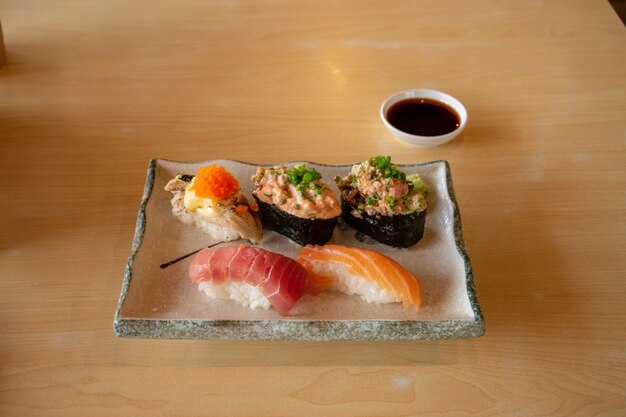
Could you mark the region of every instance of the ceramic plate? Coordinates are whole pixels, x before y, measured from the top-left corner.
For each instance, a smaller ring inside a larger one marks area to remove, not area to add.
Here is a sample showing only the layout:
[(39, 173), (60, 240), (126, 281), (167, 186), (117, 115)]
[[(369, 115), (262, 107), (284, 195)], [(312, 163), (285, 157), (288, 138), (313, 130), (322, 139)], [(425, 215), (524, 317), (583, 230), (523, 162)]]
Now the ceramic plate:
[[(288, 317), (282, 317), (274, 310), (250, 310), (230, 301), (209, 299), (186, 276), (191, 257), (164, 269), (160, 265), (214, 242), (192, 226), (181, 223), (171, 213), (171, 193), (164, 190), (166, 183), (178, 173), (194, 174), (200, 166), (215, 163), (224, 166), (238, 178), (244, 194), (251, 200), (252, 183), (251, 178), (258, 165), (230, 160), (218, 160), (193, 163), (155, 159), (150, 161), (133, 243), (114, 320), (115, 333), (121, 337), (163, 338), (338, 340), (404, 340), (469, 338), (481, 336), (484, 331), (484, 320), (476, 297), (471, 264), (464, 247), (459, 210), (454, 195), (450, 170), (446, 160), (398, 166), (406, 173), (418, 173), (430, 187), (424, 238), (410, 248), (400, 249), (383, 245), (357, 232), (340, 220), (329, 243), (367, 248), (378, 251), (394, 259), (419, 278), (422, 289), (422, 305), (419, 310), (405, 309), (399, 303), (382, 305), (368, 304), (358, 297), (334, 292), (326, 292), (315, 297), (305, 296), (294, 306)], [(295, 258), (300, 246), (283, 236), (264, 229), (262, 247)], [(336, 175), (345, 176), (352, 165), (337, 166), (305, 162), (321, 173), (325, 181), (339, 194), (332, 180)], [(284, 163), (291, 166), (298, 162)]]

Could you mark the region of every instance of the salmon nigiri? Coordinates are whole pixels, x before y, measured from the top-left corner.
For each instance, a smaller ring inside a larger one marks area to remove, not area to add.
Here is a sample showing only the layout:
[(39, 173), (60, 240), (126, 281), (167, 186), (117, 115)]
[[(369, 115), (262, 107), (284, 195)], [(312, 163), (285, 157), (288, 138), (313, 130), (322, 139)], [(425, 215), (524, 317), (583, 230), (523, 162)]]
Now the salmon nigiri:
[(199, 284), (199, 289), (205, 292), (211, 298), (231, 299), (251, 308), (261, 307), (267, 310), (271, 305), (282, 315), (286, 315), (297, 301), (305, 294), (315, 295), (319, 294), (319, 287), (314, 281), (310, 280), (307, 272), (301, 265), (291, 258), (257, 247), (240, 245), (216, 248), (206, 248), (200, 251), (193, 260), (189, 268), (189, 276), (190, 280)]
[(402, 302), (404, 308), (412, 307), (418, 308), (421, 302), (421, 291), (419, 283), (416, 277), (391, 258), (372, 250), (336, 245), (328, 245), (318, 246), (308, 245), (299, 251), (297, 261), (319, 282), (325, 282), (327, 287), (349, 294), (356, 294), (369, 303), (385, 303)]

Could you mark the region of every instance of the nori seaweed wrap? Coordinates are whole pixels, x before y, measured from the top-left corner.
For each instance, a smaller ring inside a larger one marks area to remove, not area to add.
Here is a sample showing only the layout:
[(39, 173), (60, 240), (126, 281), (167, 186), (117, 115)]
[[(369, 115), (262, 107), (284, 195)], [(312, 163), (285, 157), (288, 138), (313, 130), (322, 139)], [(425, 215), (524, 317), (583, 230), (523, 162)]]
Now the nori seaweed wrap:
[(254, 196), (258, 204), (260, 217), (262, 222), (263, 228), (275, 231), (287, 237), (303, 246), (308, 244), (323, 245), (331, 239), (335, 226), (337, 223), (339, 216), (328, 219), (308, 219), (299, 217), (291, 214), (283, 210), (272, 204), (265, 203)]
[(331, 239), (335, 226), (341, 213), (339, 200), (331, 189), (321, 181), (321, 175), (314, 169), (308, 169), (302, 164), (290, 168), (283, 166), (268, 168), (259, 167), (252, 178), (255, 183), (253, 195), (258, 205), (263, 228), (277, 232), (304, 246), (308, 244), (323, 245)]
[(397, 169), (396, 165), (391, 163), (390, 157), (377, 156), (353, 166), (350, 174), (344, 178), (334, 178), (342, 193), (341, 197), (342, 217), (344, 221), (358, 231), (371, 237), (384, 244), (396, 247), (410, 247), (423, 238), (426, 214), (428, 188), (417, 174), (407, 175)]
[(348, 225), (386, 245), (405, 248), (411, 246), (419, 241), (423, 237), (426, 214), (426, 211), (387, 216), (377, 215), (370, 216), (364, 211), (359, 218), (351, 214), (356, 208), (346, 200), (342, 199), (342, 218)]

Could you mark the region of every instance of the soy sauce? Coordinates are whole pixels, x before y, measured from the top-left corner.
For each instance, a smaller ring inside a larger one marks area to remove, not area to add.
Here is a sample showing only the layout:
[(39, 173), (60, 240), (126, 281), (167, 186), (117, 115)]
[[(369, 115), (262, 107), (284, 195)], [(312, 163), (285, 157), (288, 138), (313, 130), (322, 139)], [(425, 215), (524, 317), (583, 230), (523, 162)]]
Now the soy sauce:
[(400, 130), (412, 134), (422, 136), (437, 136), (446, 134), (452, 132), (460, 126), (460, 118), (454, 110), (445, 104), (436, 100), (424, 98), (411, 98), (394, 103), (388, 110), (386, 114), (387, 119), (391, 125)]

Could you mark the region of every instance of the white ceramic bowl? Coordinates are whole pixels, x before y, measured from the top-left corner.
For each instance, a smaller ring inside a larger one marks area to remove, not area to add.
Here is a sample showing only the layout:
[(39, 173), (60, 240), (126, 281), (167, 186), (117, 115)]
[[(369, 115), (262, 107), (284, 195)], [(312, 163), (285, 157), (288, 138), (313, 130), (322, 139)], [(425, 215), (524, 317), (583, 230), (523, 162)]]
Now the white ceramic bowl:
[[(413, 145), (423, 147), (428, 147), (437, 146), (448, 142), (454, 139), (464, 130), (468, 117), (467, 112), (462, 103), (453, 97), (440, 91), (425, 89), (412, 89), (396, 93), (386, 99), (381, 106), (380, 111), (380, 115), (386, 127), (396, 138)], [(460, 119), (459, 125), (456, 129), (449, 133), (437, 136), (420, 136), (402, 131), (391, 125), (387, 119), (387, 112), (391, 106), (400, 101), (413, 98), (424, 98), (439, 101), (452, 108), (458, 115)]]

